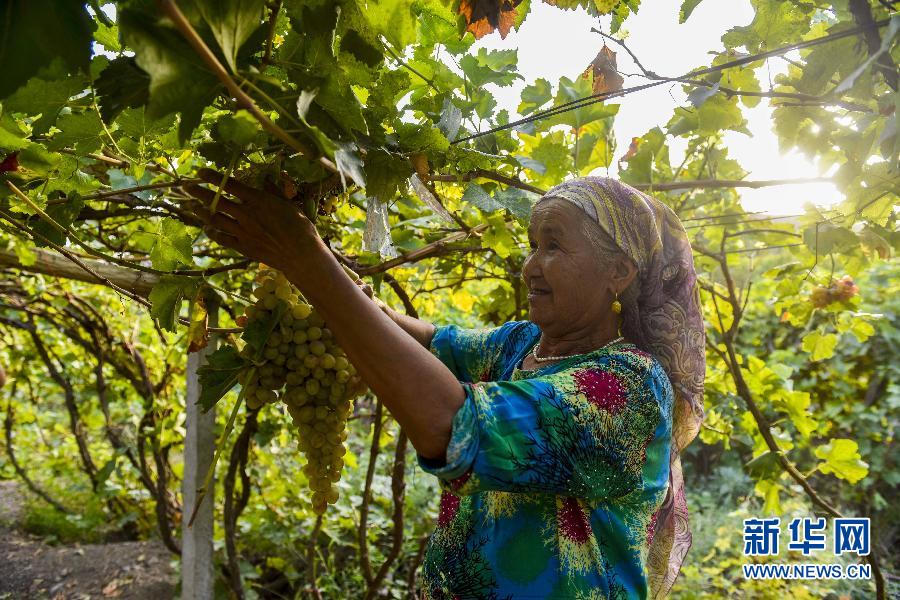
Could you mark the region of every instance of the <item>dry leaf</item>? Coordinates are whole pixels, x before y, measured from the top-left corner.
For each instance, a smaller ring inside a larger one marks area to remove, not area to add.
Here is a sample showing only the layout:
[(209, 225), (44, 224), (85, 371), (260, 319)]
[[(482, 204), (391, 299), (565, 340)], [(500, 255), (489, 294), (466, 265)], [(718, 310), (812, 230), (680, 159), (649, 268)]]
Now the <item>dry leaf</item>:
[(409, 159), (415, 171), (423, 182), (426, 182), (430, 180), (430, 169), (427, 156), (423, 153), (414, 153), (410, 155)]
[(461, 0), (458, 10), (459, 14), (463, 15), (467, 23), (467, 31), (471, 32), (477, 40), (499, 29), (501, 37), (505, 39), (515, 22), (517, 15), (516, 7), (520, 4), (522, 0)]
[(593, 61), (588, 66), (584, 72), (583, 77), (593, 76), (593, 94), (599, 94), (615, 92), (621, 90), (625, 79), (617, 72), (616, 55), (605, 43)]
[(119, 583), (117, 579), (114, 579), (106, 585), (102, 590), (103, 595), (106, 597), (116, 597), (120, 595), (121, 591), (118, 587)]
[(620, 162), (627, 162), (636, 155), (637, 152), (642, 141), (642, 138), (638, 137), (633, 137), (631, 142), (629, 148), (624, 156), (620, 160)]
[(190, 323), (188, 329), (188, 341), (189, 339), (188, 352), (191, 353), (196, 352), (206, 347), (209, 341), (208, 322), (208, 314), (205, 303), (204, 290), (201, 286), (191, 306), (190, 317)]

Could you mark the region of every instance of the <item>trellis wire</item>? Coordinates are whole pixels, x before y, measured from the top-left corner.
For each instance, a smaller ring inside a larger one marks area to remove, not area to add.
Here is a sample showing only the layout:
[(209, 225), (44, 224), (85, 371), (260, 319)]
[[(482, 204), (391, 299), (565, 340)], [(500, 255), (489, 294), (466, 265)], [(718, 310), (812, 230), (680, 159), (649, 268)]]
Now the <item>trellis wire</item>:
[(872, 28), (881, 28), (889, 23), (891, 19), (884, 19), (870, 25), (860, 26), (809, 40), (788, 45), (765, 52), (733, 60), (719, 65), (691, 71), (679, 77), (666, 77), (652, 82), (610, 92), (602, 92), (564, 103), (536, 113), (518, 120), (455, 140), (449, 143), (458, 144), (501, 131), (514, 128), (534, 121), (564, 113), (615, 97), (622, 96), (661, 85), (680, 81), (714, 73), (792, 51), (806, 48), (852, 36)]

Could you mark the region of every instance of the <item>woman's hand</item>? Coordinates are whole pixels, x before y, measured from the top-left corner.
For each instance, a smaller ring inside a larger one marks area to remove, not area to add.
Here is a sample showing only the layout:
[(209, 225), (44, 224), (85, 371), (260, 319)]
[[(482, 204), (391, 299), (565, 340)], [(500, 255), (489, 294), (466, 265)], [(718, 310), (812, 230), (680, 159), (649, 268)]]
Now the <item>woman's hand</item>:
[[(465, 401), (466, 393), (453, 373), (425, 346), (425, 332), (415, 336), (408, 334), (394, 319), (396, 313), (374, 307), (363, 285), (358, 285), (318, 236), (314, 226), (295, 206), (279, 197), (231, 180), (223, 189), (238, 200), (221, 197), (214, 213), (211, 206), (216, 193), (198, 186), (188, 188), (204, 205), (196, 210), (210, 238), (280, 270), (318, 311), (364, 382), (379, 397), (408, 434), (410, 440), (420, 454), (428, 458), (443, 458), (449, 441), (453, 417)], [(222, 175), (202, 169), (198, 174), (204, 180), (216, 186)], [(427, 329), (430, 337), (434, 327), (411, 318), (416, 330)]]
[[(195, 208), (195, 213), (205, 225), (204, 230), (210, 238), (247, 256), (285, 272), (295, 269), (302, 261), (303, 250), (318, 239), (318, 234), (314, 225), (300, 210), (298, 206), (273, 194), (246, 185), (230, 178), (225, 184), (224, 191), (235, 197), (237, 201), (227, 198), (223, 193), (219, 198), (214, 214), (211, 209), (216, 194), (212, 190), (196, 185), (187, 186), (187, 191), (201, 202), (201, 206)], [(202, 169), (197, 173), (201, 179), (215, 186), (221, 185), (222, 175), (210, 169)]]

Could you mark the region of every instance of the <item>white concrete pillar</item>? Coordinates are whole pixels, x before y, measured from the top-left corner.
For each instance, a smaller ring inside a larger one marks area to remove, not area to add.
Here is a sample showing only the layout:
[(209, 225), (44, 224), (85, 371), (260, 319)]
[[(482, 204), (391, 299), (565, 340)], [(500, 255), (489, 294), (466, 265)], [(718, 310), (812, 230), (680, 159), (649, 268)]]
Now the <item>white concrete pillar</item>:
[[(213, 549), (215, 483), (213, 479), (192, 526), (188, 525), (197, 495), (197, 490), (202, 487), (203, 481), (212, 462), (215, 448), (215, 407), (205, 413), (197, 403), (200, 396), (200, 385), (197, 372), (199, 367), (206, 363), (206, 356), (217, 349), (218, 334), (210, 334), (208, 346), (197, 352), (188, 354), (187, 361), (186, 381), (187, 385), (183, 483), (182, 487), (183, 499), (182, 546), (182, 600), (212, 600), (214, 596), (214, 572)], [(209, 314), (208, 326), (215, 327), (218, 321), (218, 305), (214, 299), (208, 303)]]

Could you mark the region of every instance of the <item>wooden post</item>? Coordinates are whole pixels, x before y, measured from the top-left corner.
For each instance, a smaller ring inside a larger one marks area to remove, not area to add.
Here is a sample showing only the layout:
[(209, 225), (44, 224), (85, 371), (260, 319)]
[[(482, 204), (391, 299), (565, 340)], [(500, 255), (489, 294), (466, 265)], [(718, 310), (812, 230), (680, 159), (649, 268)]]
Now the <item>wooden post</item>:
[[(188, 354), (186, 378), (187, 385), (183, 483), (182, 562), (181, 568), (183, 600), (212, 600), (214, 596), (214, 566), (213, 553), (215, 478), (212, 482), (192, 526), (188, 525), (197, 495), (213, 459), (215, 447), (215, 407), (205, 413), (197, 403), (200, 396), (200, 386), (197, 369), (206, 362), (206, 356), (216, 350), (218, 334), (210, 334), (208, 346), (197, 352)], [(215, 327), (218, 321), (218, 300), (212, 293), (207, 301), (208, 326)]]

